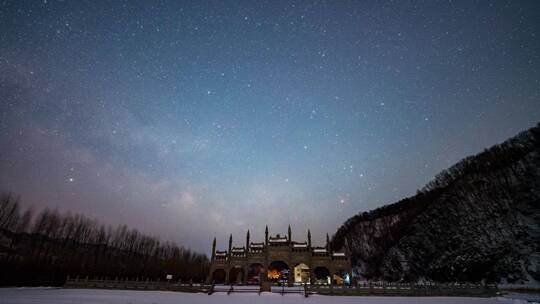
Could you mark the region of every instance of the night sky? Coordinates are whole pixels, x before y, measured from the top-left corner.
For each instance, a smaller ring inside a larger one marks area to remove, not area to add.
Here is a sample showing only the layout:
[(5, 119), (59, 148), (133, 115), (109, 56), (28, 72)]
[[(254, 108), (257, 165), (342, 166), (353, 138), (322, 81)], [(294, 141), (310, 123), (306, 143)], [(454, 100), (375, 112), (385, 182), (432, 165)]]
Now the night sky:
[(372, 1), (258, 2), (208, 1), (0, 1), (0, 190), (17, 192), (24, 206), (32, 206), (37, 211), (47, 207), (83, 213), (108, 224), (125, 224), (203, 252), (210, 252), (212, 237), (218, 236), (218, 247), (226, 248), (228, 233), (233, 233), (237, 245), (243, 244), (246, 230), (250, 228), (253, 241), (262, 240), (266, 223), (272, 232), (285, 234), (290, 223), (296, 240), (304, 241), (307, 228), (311, 229), (315, 243), (321, 244), (327, 232), (331, 234), (349, 217), (415, 193), (438, 172), (466, 156), (474, 154), (540, 122), (540, 1)]

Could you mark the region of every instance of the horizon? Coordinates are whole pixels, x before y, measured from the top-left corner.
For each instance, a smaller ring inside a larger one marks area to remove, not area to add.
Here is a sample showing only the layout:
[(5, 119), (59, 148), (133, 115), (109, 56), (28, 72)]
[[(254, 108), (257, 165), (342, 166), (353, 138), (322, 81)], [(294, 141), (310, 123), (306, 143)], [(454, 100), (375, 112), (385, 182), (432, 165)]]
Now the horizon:
[(236, 246), (244, 243), (247, 229), (253, 241), (264, 240), (265, 224), (272, 235), (285, 233), (291, 224), (293, 240), (303, 241), (309, 228), (315, 245), (323, 244), (349, 217), (412, 196), (438, 173), (468, 156), (473, 155), (535, 126), (540, 120), (540, 66), (537, 16), (540, 10), (538, 2), (487, 3), (479, 2), (406, 4), (389, 2), (340, 4), (322, 3), (209, 3), (141, 2), (98, 4), (47, 2), (3, 2), (0, 17), (0, 26), (7, 31), (0, 37), (0, 146), (0, 190), (20, 195), (22, 205), (40, 210), (47, 208), (80, 213), (109, 225), (123, 224), (198, 252), (209, 253), (214, 236), (219, 250), (226, 247), (230, 233)]
[[(69, 210), (61, 210), (57, 207), (53, 208), (46, 206), (41, 210), (37, 210), (32, 206), (26, 206), (26, 208), (30, 210), (33, 218), (40, 212), (46, 209), (59, 212), (61, 216), (78, 214), (80, 215), (87, 216), (86, 214), (80, 213), (75, 214)], [(533, 127), (523, 130), (502, 142), (496, 144), (474, 154), (464, 157), (459, 161), (446, 168), (441, 170), (440, 172), (450, 168), (459, 163), (468, 157), (476, 156), (496, 146), (516, 137), (522, 133), (529, 131)], [(236, 236), (231, 233), (229, 236), (233, 238), (233, 247), (241, 247), (245, 245), (246, 233), (253, 234), (249, 228), (245, 232), (243, 236)], [(102, 223), (99, 219), (89, 217), (90, 220), (96, 220), (98, 225), (105, 225), (114, 230), (124, 225), (129, 229), (133, 229), (138, 230), (136, 226), (130, 226), (125, 223)], [(387, 203), (369, 210), (362, 210), (350, 216), (349, 218), (364, 212), (370, 212), (382, 207), (394, 204), (401, 200), (414, 197), (416, 195), (412, 194), (398, 200)], [(302, 242), (307, 240), (307, 232), (312, 229), (307, 229), (304, 233), (306, 237), (299, 236), (295, 237), (294, 233), (292, 234), (291, 241), (298, 241)], [(160, 241), (167, 242), (172, 240), (163, 239), (158, 235), (148, 233), (144, 231), (138, 231), (149, 236), (158, 238)], [(269, 229), (269, 236), (286, 236), (287, 233), (283, 232), (274, 232)], [(228, 236), (226, 242), (222, 240), (223, 246), (216, 246), (216, 250), (227, 250), (228, 242)], [(264, 233), (262, 238), (250, 238), (250, 242), (255, 243), (259, 242), (264, 242)], [(21, 203), (20, 196), (16, 193), (8, 191), (5, 194), (15, 195), (17, 203)], [(313, 243), (313, 246), (325, 246), (327, 240), (321, 240), (323, 241)], [(192, 248), (176, 244), (186, 249), (192, 250)], [(428, 185), (426, 184), (416, 190), (419, 191)], [(208, 252), (194, 251), (199, 252), (208, 256)], [(219, 240), (215, 236), (216, 244), (220, 244)], [(540, 127), (540, 121), (535, 125)], [(316, 237), (314, 239), (316, 240), (323, 237)], [(265, 228), (269, 228), (266, 223)], [(328, 233), (331, 238), (332, 234)], [(337, 228), (341, 228), (340, 224)], [(431, 181), (435, 180), (434, 177)], [(26, 204), (22, 204), (23, 207)], [(238, 241), (239, 238), (241, 242)]]

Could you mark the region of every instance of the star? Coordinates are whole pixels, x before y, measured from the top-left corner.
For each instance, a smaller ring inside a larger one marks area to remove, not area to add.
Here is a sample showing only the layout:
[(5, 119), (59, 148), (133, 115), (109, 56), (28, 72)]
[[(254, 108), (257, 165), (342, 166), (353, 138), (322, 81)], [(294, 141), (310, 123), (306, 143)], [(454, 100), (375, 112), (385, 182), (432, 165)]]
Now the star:
[[(55, 5), (55, 1), (14, 1), (2, 6), (2, 16), (18, 22), (6, 22), (0, 43), (10, 49), (0, 50), (2, 99), (0, 111), (0, 181), (9, 181), (10, 191), (18, 191), (27, 204), (45, 208), (55, 204), (72, 212), (87, 212), (91, 203), (115, 225), (115, 218), (142, 231), (152, 230), (166, 238), (176, 238), (180, 230), (186, 246), (208, 253), (207, 244), (197, 244), (220, 229), (234, 229), (236, 221), (246, 221), (245, 228), (259, 229), (259, 223), (272, 220), (277, 230), (287, 217), (261, 212), (249, 217), (242, 213), (256, 200), (280, 211), (293, 206), (292, 214), (310, 215), (297, 225), (306, 229), (309, 221), (320, 223), (320, 229), (336, 229), (348, 216), (368, 211), (413, 193), (434, 175), (470, 153), (500, 142), (504, 136), (537, 124), (540, 65), (534, 47), (538, 45), (537, 12), (540, 5), (515, 1), (508, 3), (494, 1), (490, 10), (474, 10), (468, 1), (445, 3), (424, 9), (400, 0), (388, 6), (375, 2), (367, 11), (361, 2), (345, 2), (339, 10), (324, 1), (286, 5), (277, 1), (239, 3), (231, 1), (224, 6), (201, 1), (194, 5), (180, 1), (132, 4), (121, 1), (81, 3), (73, 1), (56, 10), (42, 4)], [(154, 213), (154, 205), (176, 206), (186, 192), (201, 201), (188, 212)], [(42, 184), (43, 171), (56, 183)], [(110, 26), (96, 28), (93, 19)], [(331, 213), (343, 209), (339, 220)]]

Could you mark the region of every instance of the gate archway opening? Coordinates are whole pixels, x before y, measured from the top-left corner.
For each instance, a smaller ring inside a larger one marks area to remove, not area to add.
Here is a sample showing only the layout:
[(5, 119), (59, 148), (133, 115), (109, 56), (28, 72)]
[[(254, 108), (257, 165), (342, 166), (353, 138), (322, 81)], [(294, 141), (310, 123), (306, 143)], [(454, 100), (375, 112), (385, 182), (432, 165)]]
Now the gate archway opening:
[(294, 272), (293, 270), (294, 276), (294, 282), (297, 283), (309, 283), (310, 281), (310, 269), (307, 265), (303, 263), (298, 263), (294, 268)]
[(260, 277), (261, 275), (264, 271), (264, 267), (262, 264), (258, 263), (253, 263), (255, 264), (251, 264), (248, 268), (247, 279), (247, 283), (250, 284), (259, 284), (260, 282)]
[(240, 267), (234, 267), (230, 270), (229, 275), (229, 283), (234, 284), (240, 284), (243, 282), (244, 276), (244, 270)]
[(321, 284), (329, 284), (331, 283), (330, 272), (328, 269), (328, 268), (321, 266), (314, 268), (314, 274), (316, 282), (316, 283)]
[(349, 273), (345, 270), (339, 270), (333, 274), (332, 279), (333, 284), (340, 285), (346, 285), (350, 284), (350, 278)]
[(223, 284), (225, 283), (226, 275), (226, 271), (223, 269), (216, 269), (212, 274), (212, 281), (216, 284)]
[(289, 267), (285, 262), (281, 261), (274, 261), (269, 265), (267, 274), (268, 280), (272, 281), (270, 282), (284, 283), (288, 282), (289, 272)]

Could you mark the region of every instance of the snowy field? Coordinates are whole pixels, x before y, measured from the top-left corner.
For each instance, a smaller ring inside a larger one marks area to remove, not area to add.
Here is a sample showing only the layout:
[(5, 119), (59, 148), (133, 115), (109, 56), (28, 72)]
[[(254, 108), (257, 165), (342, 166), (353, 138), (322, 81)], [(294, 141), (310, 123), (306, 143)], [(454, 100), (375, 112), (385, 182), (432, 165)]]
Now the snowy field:
[(0, 288), (0, 304), (105, 304), (204, 304), (217, 303), (221, 304), (276, 303), (351, 304), (380, 304), (384, 303), (415, 304), (431, 303), (436, 304), (486, 304), (490, 303), (499, 304), (520, 304), (529, 303), (525, 296), (517, 295), (510, 298), (501, 297), (491, 298), (430, 297), (357, 297), (319, 296), (315, 295), (305, 298), (298, 294), (290, 294), (282, 296), (280, 294), (264, 293), (260, 295), (248, 293), (227, 295), (226, 293), (216, 293), (212, 295), (161, 291), (100, 290), (78, 289), (36, 288)]

